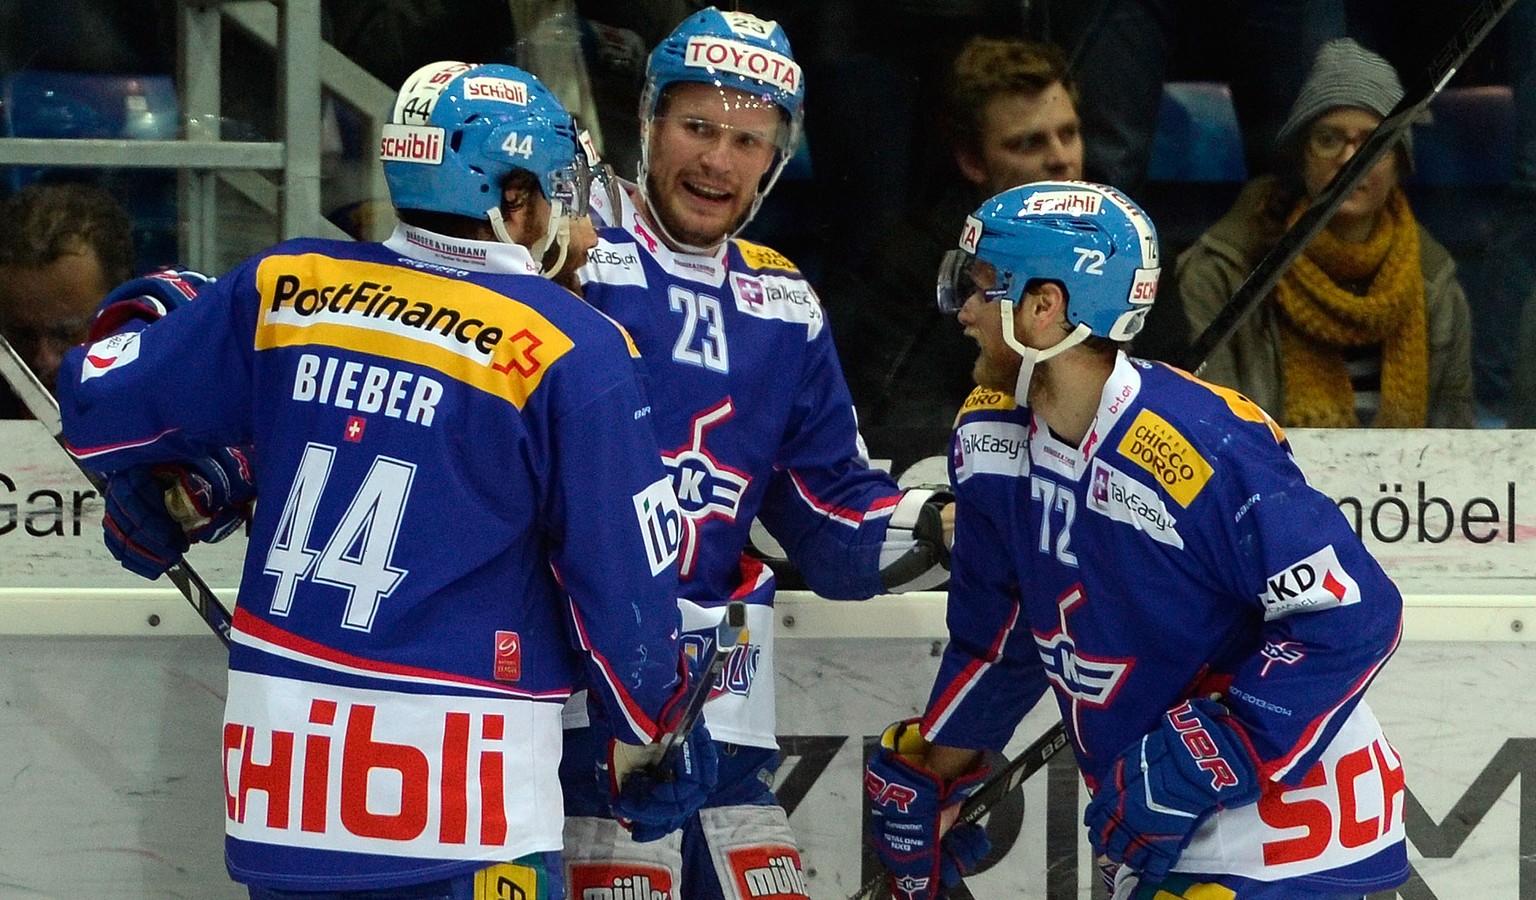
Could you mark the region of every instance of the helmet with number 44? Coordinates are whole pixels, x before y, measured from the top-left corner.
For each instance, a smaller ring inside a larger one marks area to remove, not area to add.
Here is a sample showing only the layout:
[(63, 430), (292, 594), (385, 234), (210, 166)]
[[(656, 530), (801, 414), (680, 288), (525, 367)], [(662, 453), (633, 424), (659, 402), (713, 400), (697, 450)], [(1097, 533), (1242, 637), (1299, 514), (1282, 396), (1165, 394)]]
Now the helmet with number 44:
[[(393, 203), (397, 209), (445, 213), (490, 221), (499, 236), (504, 235), (500, 212), (503, 180), (516, 169), (526, 169), (534, 175), (551, 207), (551, 219), (585, 215), (590, 175), (574, 121), (555, 96), (530, 73), (510, 65), (439, 61), (421, 67), (402, 85), (381, 136), (380, 155)], [(562, 229), (546, 228), (547, 239), (555, 239)], [(532, 249), (539, 259), (547, 245)]]

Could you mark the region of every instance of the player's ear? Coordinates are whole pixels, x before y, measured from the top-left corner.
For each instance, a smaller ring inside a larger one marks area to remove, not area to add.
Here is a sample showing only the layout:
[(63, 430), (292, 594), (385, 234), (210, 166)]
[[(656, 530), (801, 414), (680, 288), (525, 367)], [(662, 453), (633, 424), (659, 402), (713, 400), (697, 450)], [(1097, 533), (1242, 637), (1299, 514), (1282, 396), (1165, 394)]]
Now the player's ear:
[(957, 165), (965, 179), (980, 188), (986, 188), (989, 180), (987, 172), (980, 155), (968, 148), (955, 148), (954, 153), (954, 158)]

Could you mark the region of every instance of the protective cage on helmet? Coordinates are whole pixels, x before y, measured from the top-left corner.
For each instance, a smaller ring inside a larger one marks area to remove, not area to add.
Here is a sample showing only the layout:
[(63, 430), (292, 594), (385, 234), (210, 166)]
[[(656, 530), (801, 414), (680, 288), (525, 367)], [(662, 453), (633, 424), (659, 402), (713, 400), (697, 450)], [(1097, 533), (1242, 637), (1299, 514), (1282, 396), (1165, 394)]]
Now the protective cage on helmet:
[(502, 180), (515, 169), (526, 169), (536, 176), (546, 199), (559, 202), (567, 215), (585, 212), (589, 177), (574, 121), (552, 93), (532, 75), (514, 66), (443, 61), (422, 66), (405, 81), (383, 129), (379, 153), (395, 207), (452, 214), (481, 219), (500, 206)]
[[(696, 83), (744, 93), (779, 109), (785, 121), (774, 137), (775, 157), (760, 181), (751, 207), (725, 239), (735, 235), (750, 222), (798, 146), (802, 135), (804, 90), (803, 73), (794, 57), (786, 34), (778, 23), (741, 12), (726, 12), (710, 6), (690, 16), (654, 49), (648, 60), (645, 84), (641, 100), (643, 131), (638, 182), (643, 196), (649, 200), (650, 141), (648, 137), (667, 88), (680, 83)], [(656, 222), (671, 244), (685, 249), (703, 250), (674, 240), (663, 222)]]
[(958, 249), (950, 251), (941, 267), (937, 291), (940, 308), (953, 313), (980, 289), (985, 300), (1007, 299), (1017, 304), (1032, 281), (1049, 280), (1062, 284), (1067, 296), (1067, 318), (1073, 325), (1084, 325), (1094, 335), (1124, 342), (1137, 335), (1156, 296), (1160, 269), (1158, 239), (1152, 222), (1139, 207), (1115, 189), (1087, 182), (1039, 182), (1006, 190), (983, 203), (965, 222)]

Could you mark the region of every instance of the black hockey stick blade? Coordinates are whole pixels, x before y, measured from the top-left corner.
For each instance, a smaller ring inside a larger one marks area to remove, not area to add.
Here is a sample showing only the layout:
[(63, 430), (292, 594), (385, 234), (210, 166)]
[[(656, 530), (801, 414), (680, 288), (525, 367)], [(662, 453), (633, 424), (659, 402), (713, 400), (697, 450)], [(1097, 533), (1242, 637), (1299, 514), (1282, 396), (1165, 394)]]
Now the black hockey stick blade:
[[(1064, 723), (1058, 722), (1017, 756), (1002, 766), (982, 783), (965, 801), (951, 826), (976, 823), (1025, 781), (1045, 766), (1056, 754), (1067, 746), (1068, 738)], [(886, 879), (885, 872), (878, 872), (864, 883), (848, 900), (876, 900)], [(960, 896), (952, 887), (950, 893)]]
[(681, 715), (675, 727), (661, 739), (657, 761), (646, 768), (652, 778), (663, 780), (670, 777), (672, 764), (677, 753), (681, 752), (681, 745), (698, 721), (716, 680), (728, 662), (731, 654), (746, 632), (746, 604), (740, 600), (732, 600), (727, 605), (725, 617), (717, 627), (711, 643), (704, 651), (706, 655), (697, 680), (692, 686)]
[(1516, 0), (1485, 0), (1475, 7), (1452, 39), (1410, 86), (1401, 101), (1360, 146), (1354, 155), (1241, 284), (1217, 316), (1193, 342), (1182, 366), (1197, 376), (1213, 351), (1224, 342), (1272, 291), (1284, 273), (1308, 245), (1381, 156), (1391, 148), (1424, 111)]
[[(104, 496), (104, 484), (100, 478), (86, 468), (69, 452), (62, 434), (62, 418), (57, 401), (31, 370), (4, 336), (0, 334), (0, 374), (16, 396), (22, 401), (97, 491)], [(217, 637), (228, 647), (230, 641), (231, 615), (195, 570), (183, 559), (167, 569), (167, 575)]]

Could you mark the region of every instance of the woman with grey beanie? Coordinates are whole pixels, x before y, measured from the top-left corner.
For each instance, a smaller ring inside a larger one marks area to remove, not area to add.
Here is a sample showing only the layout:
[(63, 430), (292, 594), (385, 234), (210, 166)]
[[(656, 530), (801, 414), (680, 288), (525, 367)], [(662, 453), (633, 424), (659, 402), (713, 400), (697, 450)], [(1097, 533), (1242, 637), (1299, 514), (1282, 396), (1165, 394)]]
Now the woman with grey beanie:
[[(1411, 135), (1405, 131), (1402, 141), (1372, 167), (1248, 321), (1210, 355), (1201, 377), (1242, 391), (1288, 427), (1475, 427), (1470, 358), (1470, 311), (1449, 254), (1415, 219), (1399, 182), (1412, 166)], [(1246, 184), (1235, 205), (1178, 258), (1175, 277), (1194, 334), (1203, 331), (1246, 277), (1404, 96), (1398, 75), (1383, 58), (1347, 38), (1324, 44), (1276, 140), (1275, 172)]]

